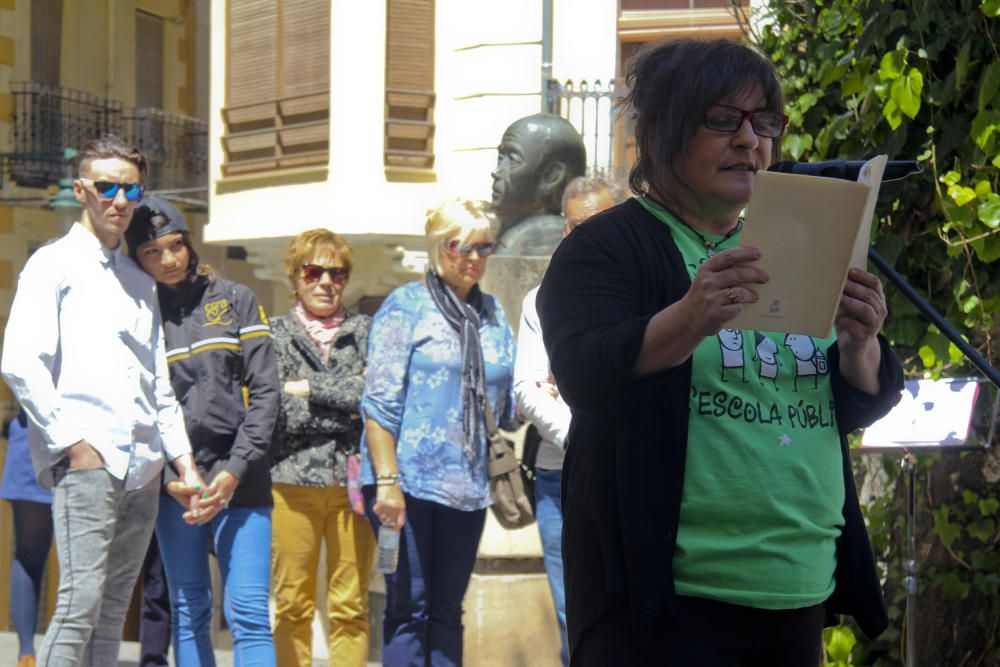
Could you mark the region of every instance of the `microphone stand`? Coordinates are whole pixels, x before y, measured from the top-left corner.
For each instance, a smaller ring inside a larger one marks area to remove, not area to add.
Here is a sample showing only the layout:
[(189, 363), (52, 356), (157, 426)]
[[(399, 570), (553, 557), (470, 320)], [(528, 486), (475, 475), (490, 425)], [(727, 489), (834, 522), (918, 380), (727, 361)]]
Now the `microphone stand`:
[[(907, 535), (904, 586), (906, 596), (905, 629), (906, 667), (917, 667), (917, 604), (918, 600), (917, 563), (915, 530), (916, 522), (915, 479), (916, 456), (904, 448), (901, 466), (906, 476), (907, 511), (906, 515)], [(995, 387), (1000, 388), (1000, 373), (973, 347), (965, 340), (954, 326), (949, 322), (908, 283), (873, 247), (869, 247), (868, 258), (887, 279), (893, 283), (910, 302), (952, 342), (956, 345), (971, 363), (992, 382)]]

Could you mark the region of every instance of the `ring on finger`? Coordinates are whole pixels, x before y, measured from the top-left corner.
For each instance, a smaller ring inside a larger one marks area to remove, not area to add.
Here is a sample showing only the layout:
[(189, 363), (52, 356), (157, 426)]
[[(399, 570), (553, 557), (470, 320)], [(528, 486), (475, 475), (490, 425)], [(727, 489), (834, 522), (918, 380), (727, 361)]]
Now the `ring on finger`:
[(730, 304), (735, 304), (740, 303), (741, 299), (739, 295), (734, 288), (730, 288), (726, 295), (728, 300)]

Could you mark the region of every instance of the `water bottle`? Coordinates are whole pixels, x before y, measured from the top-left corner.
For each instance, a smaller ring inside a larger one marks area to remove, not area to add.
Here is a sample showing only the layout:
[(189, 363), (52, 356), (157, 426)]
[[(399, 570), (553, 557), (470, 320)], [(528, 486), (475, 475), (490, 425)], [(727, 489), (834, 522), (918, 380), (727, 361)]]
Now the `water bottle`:
[(376, 562), (378, 570), (384, 574), (392, 574), (397, 570), (400, 536), (400, 532), (389, 526), (385, 525), (381, 525), (378, 532)]

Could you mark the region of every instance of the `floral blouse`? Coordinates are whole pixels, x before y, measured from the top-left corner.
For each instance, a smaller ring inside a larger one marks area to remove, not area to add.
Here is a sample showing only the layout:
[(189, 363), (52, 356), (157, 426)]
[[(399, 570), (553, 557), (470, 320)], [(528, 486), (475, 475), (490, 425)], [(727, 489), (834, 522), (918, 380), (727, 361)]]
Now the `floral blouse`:
[[(366, 384), (361, 406), (363, 417), (373, 419), (394, 436), (403, 492), (409, 495), (460, 510), (478, 510), (490, 505), (487, 471), (486, 429), (484, 420), (474, 466), (462, 450), (462, 400), (460, 339), (434, 304), (424, 284), (415, 281), (399, 287), (388, 296), (374, 317), (369, 344)], [(488, 399), (500, 425), (514, 427), (513, 371), (515, 340), (499, 301), (484, 293), (479, 333), (483, 352)], [(361, 437), (362, 484), (374, 484), (374, 477), (365, 437)]]

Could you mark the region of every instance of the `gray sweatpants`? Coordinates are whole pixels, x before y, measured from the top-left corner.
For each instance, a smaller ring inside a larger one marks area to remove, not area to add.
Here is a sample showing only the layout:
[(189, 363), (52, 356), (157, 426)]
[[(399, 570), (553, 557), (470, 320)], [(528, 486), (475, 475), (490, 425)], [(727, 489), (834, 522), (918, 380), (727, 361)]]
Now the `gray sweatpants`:
[(138, 490), (126, 491), (122, 480), (115, 479), (103, 468), (64, 471), (56, 474), (52, 507), (54, 530), (60, 574), (56, 607), (38, 655), (38, 667), (107, 667), (116, 665), (124, 622), (131, 596), (153, 529), (158, 507), (159, 483), (153, 482)]

